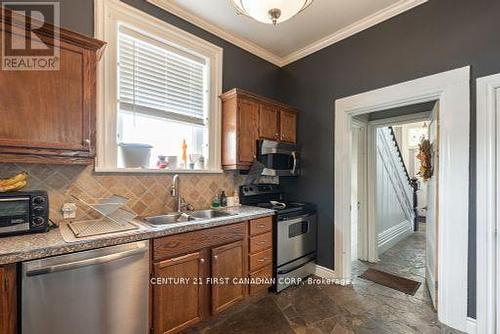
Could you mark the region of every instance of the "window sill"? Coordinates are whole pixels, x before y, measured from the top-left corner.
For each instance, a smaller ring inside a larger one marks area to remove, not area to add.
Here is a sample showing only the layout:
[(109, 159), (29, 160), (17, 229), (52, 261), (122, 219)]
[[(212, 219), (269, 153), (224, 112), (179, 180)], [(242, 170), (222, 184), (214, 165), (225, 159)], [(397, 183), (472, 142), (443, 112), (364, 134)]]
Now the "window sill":
[(193, 170), (185, 169), (176, 170), (161, 169), (148, 169), (126, 168), (111, 168), (95, 167), (94, 172), (101, 174), (113, 173), (128, 174), (222, 174), (224, 171), (221, 169)]

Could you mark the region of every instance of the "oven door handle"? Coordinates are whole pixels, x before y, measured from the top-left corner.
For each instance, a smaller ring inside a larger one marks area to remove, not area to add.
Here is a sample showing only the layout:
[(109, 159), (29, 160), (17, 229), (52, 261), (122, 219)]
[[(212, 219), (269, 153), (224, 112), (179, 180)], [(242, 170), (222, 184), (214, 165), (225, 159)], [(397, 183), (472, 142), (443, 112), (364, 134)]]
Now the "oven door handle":
[(294, 218), (289, 220), (286, 219), (282, 220), (278, 220), (281, 222), (292, 223), (296, 223), (305, 221), (309, 221), (308, 220), (307, 218), (316, 216), (315, 215), (314, 213), (308, 213), (310, 214), (305, 214)]
[(293, 159), (293, 166), (291, 172), (292, 175), (296, 175), (297, 165), (298, 160), (297, 156), (297, 152), (295, 151), (294, 150), (291, 154), (291, 155)]

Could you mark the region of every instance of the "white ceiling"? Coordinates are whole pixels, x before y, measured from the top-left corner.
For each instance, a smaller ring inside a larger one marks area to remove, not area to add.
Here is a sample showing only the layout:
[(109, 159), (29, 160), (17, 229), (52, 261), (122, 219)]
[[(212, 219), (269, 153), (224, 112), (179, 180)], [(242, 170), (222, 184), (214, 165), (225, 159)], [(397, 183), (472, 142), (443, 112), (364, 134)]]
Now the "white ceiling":
[(421, 4), (428, 0), (314, 0), (310, 7), (293, 18), (276, 26), (260, 23), (247, 17), (238, 15), (229, 0), (147, 0), (153, 3), (218, 35), (280, 66), (287, 64), (367, 28)]

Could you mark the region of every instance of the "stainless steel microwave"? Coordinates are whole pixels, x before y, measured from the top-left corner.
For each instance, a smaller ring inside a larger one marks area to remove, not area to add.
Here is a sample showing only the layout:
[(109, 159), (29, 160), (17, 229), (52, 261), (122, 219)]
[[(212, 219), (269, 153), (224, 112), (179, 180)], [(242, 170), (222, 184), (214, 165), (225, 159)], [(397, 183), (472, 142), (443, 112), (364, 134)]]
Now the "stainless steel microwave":
[(300, 171), (300, 155), (296, 145), (267, 140), (259, 140), (257, 144), (257, 160), (264, 165), (264, 169), (261, 175), (270, 176), (298, 176)]

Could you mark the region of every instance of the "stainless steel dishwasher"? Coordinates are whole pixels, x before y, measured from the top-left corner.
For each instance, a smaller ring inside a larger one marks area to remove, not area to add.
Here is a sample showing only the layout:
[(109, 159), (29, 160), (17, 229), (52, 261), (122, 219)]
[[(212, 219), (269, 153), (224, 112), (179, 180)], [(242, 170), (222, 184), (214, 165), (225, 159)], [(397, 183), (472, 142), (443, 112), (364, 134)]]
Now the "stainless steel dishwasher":
[(149, 334), (149, 241), (136, 242), (27, 262), (22, 263), (22, 311), (22, 334)]

